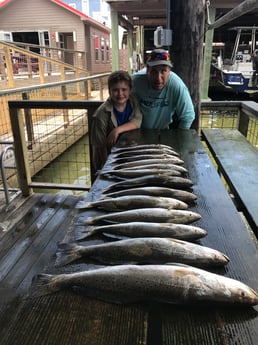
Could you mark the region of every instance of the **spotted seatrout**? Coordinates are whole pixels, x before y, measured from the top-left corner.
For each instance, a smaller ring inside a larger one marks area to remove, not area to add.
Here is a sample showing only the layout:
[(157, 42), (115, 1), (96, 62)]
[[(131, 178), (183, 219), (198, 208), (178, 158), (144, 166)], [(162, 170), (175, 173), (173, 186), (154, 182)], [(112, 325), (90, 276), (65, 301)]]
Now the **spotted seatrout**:
[(145, 154), (143, 153), (142, 155), (138, 155), (134, 156), (119, 158), (114, 155), (111, 159), (110, 162), (114, 164), (119, 164), (129, 162), (133, 162), (133, 163), (137, 161), (141, 162), (147, 160), (156, 160), (158, 161), (167, 160), (167, 162), (174, 164), (184, 165), (184, 161), (177, 156), (170, 155), (166, 154), (159, 155), (151, 154)]
[(189, 188), (193, 186), (193, 182), (189, 179), (181, 177), (175, 176), (168, 176), (167, 174), (163, 173), (164, 174), (152, 175), (148, 175), (135, 178), (132, 178), (112, 184), (105, 188), (104, 191), (117, 189), (122, 188), (133, 188), (137, 186), (148, 186), (152, 185), (159, 186), (165, 186), (169, 188)]
[(127, 210), (132, 209), (143, 208), (160, 207), (168, 209), (187, 209), (188, 205), (184, 202), (174, 198), (165, 197), (161, 197), (141, 195), (132, 195), (128, 196), (123, 196), (119, 197), (102, 199), (95, 201), (90, 202), (84, 201), (80, 201), (76, 204), (76, 208), (80, 209), (95, 208), (99, 208), (110, 211)]
[(160, 187), (154, 186), (150, 186), (146, 187), (140, 187), (124, 189), (116, 191), (110, 192), (104, 191), (102, 195), (103, 198), (108, 197), (115, 197), (129, 195), (146, 195), (155, 196), (168, 197), (175, 198), (181, 200), (185, 202), (191, 202), (196, 201), (197, 197), (194, 193), (179, 189), (176, 189), (159, 186)]
[(144, 150), (152, 150), (150, 149), (158, 150), (156, 149), (160, 150), (177, 151), (172, 147), (167, 145), (161, 144), (141, 144), (137, 145), (132, 145), (123, 147), (113, 146), (111, 150), (112, 153), (117, 152), (126, 152), (138, 150), (142, 152)]
[(114, 265), (115, 264), (129, 263), (134, 264), (161, 264), (173, 262), (189, 264), (200, 267), (213, 266), (221, 266), (225, 265), (229, 262), (229, 258), (224, 254), (214, 249), (181, 240), (155, 237), (150, 238), (141, 238), (127, 239), (100, 244), (84, 246), (66, 243), (59, 244), (56, 261), (56, 266), (65, 265), (76, 260), (83, 258), (92, 258), (102, 263)]
[(177, 156), (178, 158), (179, 154), (175, 151), (171, 150), (173, 149), (160, 148), (162, 149), (154, 148), (147, 148), (143, 150), (145, 151), (137, 149), (120, 152), (117, 152), (113, 153), (116, 158), (122, 158), (134, 156), (142, 155), (144, 151), (144, 154), (153, 155), (166, 155)]
[(111, 162), (113, 163), (112, 165), (115, 169), (118, 168), (134, 168), (139, 166), (156, 164), (161, 165), (169, 165), (178, 166), (178, 168), (182, 167), (183, 169), (180, 170), (185, 170), (181, 163), (179, 165), (176, 158), (176, 162), (174, 158), (170, 159), (162, 159), (151, 157), (153, 158), (148, 159), (144, 159), (136, 161), (137, 160), (133, 161), (115, 162)]
[(175, 169), (169, 169), (171, 170), (165, 169), (148, 169), (142, 168), (144, 169), (134, 169), (136, 170), (130, 169), (121, 169), (103, 170), (99, 172), (98, 171), (98, 175), (103, 176), (107, 176), (123, 178), (135, 178), (144, 176), (149, 175), (153, 175), (164, 174), (168, 176), (181, 176), (182, 174), (179, 170)]
[(118, 236), (137, 238), (138, 237), (158, 237), (175, 238), (183, 240), (194, 240), (199, 239), (206, 236), (207, 232), (206, 230), (196, 226), (185, 224), (162, 223), (142, 222), (131, 222), (127, 223), (118, 223), (105, 225), (93, 226), (77, 226), (75, 233), (75, 240), (82, 240), (88, 237), (99, 234), (108, 234)]
[(31, 292), (32, 297), (54, 293), (64, 289), (74, 288), (81, 289), (87, 296), (114, 303), (131, 303), (141, 301), (155, 301), (167, 303), (182, 304), (204, 304), (213, 303), (216, 305), (219, 303), (229, 305), (258, 305), (258, 294), (252, 289), (242, 282), (190, 266), (173, 264), (175, 265), (126, 265), (110, 266), (98, 269), (68, 274), (52, 275), (40, 275), (35, 277)]
[[(188, 172), (188, 170), (183, 166), (182, 165), (157, 163), (152, 164), (134, 165), (130, 165), (132, 164), (127, 165), (127, 163), (123, 163), (125, 164), (115, 165), (112, 170), (147, 170), (156, 169), (161, 170), (165, 170), (169, 172), (172, 170), (172, 171), (176, 171), (179, 173), (183, 174), (187, 174)], [(102, 171), (106, 171), (104, 168)]]
[(152, 222), (167, 222), (187, 224), (198, 220), (202, 217), (198, 213), (186, 210), (179, 210), (159, 208), (142, 208), (138, 209), (123, 211), (119, 212), (109, 213), (102, 215), (90, 217), (87, 218), (85, 223), (89, 225), (94, 224), (101, 222), (108, 222), (123, 223), (135, 221)]

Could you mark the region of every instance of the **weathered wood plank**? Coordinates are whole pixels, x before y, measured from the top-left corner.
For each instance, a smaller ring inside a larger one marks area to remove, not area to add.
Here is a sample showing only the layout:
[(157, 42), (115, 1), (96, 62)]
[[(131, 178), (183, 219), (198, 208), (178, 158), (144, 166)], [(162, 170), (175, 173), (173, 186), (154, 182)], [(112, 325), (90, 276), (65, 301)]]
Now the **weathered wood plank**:
[(105, 303), (92, 300), (86, 297), (67, 292), (62, 292), (57, 295), (47, 296), (25, 303), (18, 313), (17, 322), (13, 323), (13, 327), (1, 337), (1, 345), (43, 345), (58, 344), (67, 345), (76, 345), (80, 344), (95, 345), (134, 345), (145, 344), (146, 322), (146, 311), (140, 306), (128, 306), (112, 305)]
[(252, 228), (258, 237), (258, 184), (257, 180), (258, 166), (258, 152), (246, 139), (238, 130), (214, 129), (211, 130), (203, 130), (203, 136), (218, 166), (220, 172), (221, 172), (234, 196), (239, 210), (243, 211)]
[[(242, 221), (237, 209), (226, 191), (205, 150), (196, 137), (191, 138), (192, 132), (180, 132), (177, 137), (169, 138), (167, 133), (160, 135), (163, 143), (171, 142), (174, 146), (178, 142), (177, 146), (185, 163), (185, 167), (189, 170), (189, 176), (194, 182), (193, 191), (198, 197), (194, 209), (202, 215), (201, 219), (195, 224), (207, 230), (209, 234), (198, 242), (204, 245), (222, 251), (231, 259), (225, 269), (208, 269), (221, 274), (239, 280), (248, 284), (256, 290), (258, 289), (257, 263), (258, 257), (257, 247)], [(193, 345), (220, 344), (237, 344), (254, 345), (258, 340), (258, 317), (256, 308), (228, 309), (220, 306), (203, 308), (197, 306), (193, 308), (189, 307), (176, 307), (165, 306), (156, 318), (162, 318), (160, 331), (163, 335), (163, 344), (189, 344)]]
[[(132, 305), (116, 305), (99, 301), (71, 291), (63, 291), (52, 295), (21, 300), (13, 297), (0, 310), (0, 321), (2, 326), (0, 330), (1, 345), (39, 345), (51, 344), (74, 345), (137, 345), (141, 344), (150, 345), (172, 345), (176, 344), (189, 345), (225, 344), (230, 345), (256, 345), (258, 341), (258, 314), (256, 308), (226, 308), (218, 305), (211, 307), (165, 305), (157, 303), (136, 303)], [(189, 176), (194, 182), (193, 191), (199, 197), (192, 209), (200, 213), (203, 217), (195, 224), (207, 229), (208, 235), (199, 243), (222, 251), (230, 257), (230, 262), (225, 269), (210, 269), (218, 273), (243, 281), (258, 291), (258, 278), (256, 273), (258, 261), (257, 248), (245, 227), (230, 197), (226, 191), (204, 148), (194, 131), (167, 131), (147, 132), (136, 131), (128, 136), (121, 136), (121, 145), (158, 142), (172, 146), (178, 150), (189, 171)], [(81, 198), (65, 198), (55, 209), (60, 218), (67, 215), (63, 223), (51, 217), (44, 227), (48, 241), (47, 245), (42, 244), (39, 237), (35, 238), (35, 251), (38, 255), (37, 262), (32, 263), (28, 276), (42, 272), (51, 273), (74, 272), (96, 267), (96, 263), (82, 260), (63, 267), (54, 267), (56, 241), (63, 236), (63, 241), (73, 241), (76, 224), (79, 218), (85, 219), (97, 211), (74, 210), (74, 203)], [(86, 198), (88, 200), (95, 200), (99, 198), (104, 187), (115, 181), (98, 177)], [(95, 237), (88, 242), (102, 242), (104, 237)], [(21, 284), (24, 288), (30, 286), (25, 277)], [(112, 165), (112, 155), (110, 155), (107, 165)], [(31, 247), (30, 258), (36, 259)], [(50, 237), (51, 228), (55, 235)]]

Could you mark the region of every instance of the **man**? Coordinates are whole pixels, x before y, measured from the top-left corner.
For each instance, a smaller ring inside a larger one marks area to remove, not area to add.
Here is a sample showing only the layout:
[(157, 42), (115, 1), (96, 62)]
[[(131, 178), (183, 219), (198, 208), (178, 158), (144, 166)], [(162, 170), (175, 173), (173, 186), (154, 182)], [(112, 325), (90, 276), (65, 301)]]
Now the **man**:
[(148, 55), (146, 63), (147, 69), (142, 70), (132, 76), (133, 82), (133, 91), (136, 95), (139, 101), (140, 109), (143, 115), (142, 128), (157, 129), (162, 129), (171, 127), (176, 122), (175, 118), (177, 117), (177, 128), (184, 129), (189, 129), (195, 117), (194, 108), (188, 89), (182, 80), (175, 73), (171, 71), (172, 65), (169, 54), (166, 50), (160, 49), (155, 49)]

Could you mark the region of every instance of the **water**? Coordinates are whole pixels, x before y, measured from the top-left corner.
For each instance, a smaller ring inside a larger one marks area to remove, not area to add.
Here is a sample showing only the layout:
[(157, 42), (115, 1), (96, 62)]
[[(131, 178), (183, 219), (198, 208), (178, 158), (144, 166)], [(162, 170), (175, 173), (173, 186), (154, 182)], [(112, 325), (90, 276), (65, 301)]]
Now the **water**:
[[(82, 137), (79, 141), (68, 149), (61, 155), (42, 170), (35, 176), (33, 178), (33, 182), (41, 182), (57, 184), (91, 185), (90, 166), (89, 143), (89, 138), (87, 134), (86, 136)], [(75, 191), (63, 189), (55, 189), (37, 188), (34, 192), (45, 193), (54, 193), (69, 194), (80, 195), (88, 192), (82, 191)]]

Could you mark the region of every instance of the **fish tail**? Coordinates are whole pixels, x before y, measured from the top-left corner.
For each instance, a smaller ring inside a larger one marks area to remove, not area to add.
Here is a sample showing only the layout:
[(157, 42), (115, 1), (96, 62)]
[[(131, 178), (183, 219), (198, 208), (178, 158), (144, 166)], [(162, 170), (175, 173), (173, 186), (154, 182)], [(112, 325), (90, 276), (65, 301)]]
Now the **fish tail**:
[(75, 236), (75, 240), (78, 241), (80, 241), (84, 239), (94, 235), (96, 233), (95, 228), (94, 226), (87, 226), (89, 227), (81, 226), (76, 226)]
[(78, 249), (80, 247), (74, 244), (66, 243), (62, 243), (58, 245), (58, 249), (56, 253), (56, 257), (55, 266), (63, 266), (68, 264), (82, 257)]
[(55, 282), (55, 277), (54, 275), (44, 274), (39, 274), (34, 277), (32, 282), (32, 286), (31, 290), (30, 297), (38, 297), (54, 293), (59, 291), (60, 287)]

